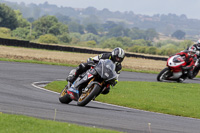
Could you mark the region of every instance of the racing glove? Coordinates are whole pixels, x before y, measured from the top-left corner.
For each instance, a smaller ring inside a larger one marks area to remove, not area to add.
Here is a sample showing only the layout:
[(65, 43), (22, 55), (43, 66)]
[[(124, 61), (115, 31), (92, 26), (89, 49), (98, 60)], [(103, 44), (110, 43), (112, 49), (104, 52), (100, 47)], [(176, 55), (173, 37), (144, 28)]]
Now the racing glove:
[(116, 81), (112, 84), (113, 88), (118, 82), (118, 80), (114, 80)]
[(94, 63), (93, 58), (90, 57), (89, 59), (88, 57), (87, 64), (91, 66), (95, 65), (95, 61)]

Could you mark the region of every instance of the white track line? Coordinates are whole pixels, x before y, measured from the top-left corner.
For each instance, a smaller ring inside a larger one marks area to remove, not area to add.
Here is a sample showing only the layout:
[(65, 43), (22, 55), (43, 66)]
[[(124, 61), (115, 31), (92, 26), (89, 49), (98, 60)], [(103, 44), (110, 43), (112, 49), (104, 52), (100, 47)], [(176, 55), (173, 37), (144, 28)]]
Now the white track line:
[[(46, 91), (57, 94), (61, 94), (60, 93), (49, 90), (46, 89), (38, 86), (35, 84), (46, 84), (51, 82), (53, 81), (41, 81), (37, 82), (33, 82), (32, 85), (33, 86), (36, 88), (38, 88), (38, 89)], [(116, 105), (105, 103), (100, 102), (96, 101), (91, 101), (94, 102), (102, 104), (111, 106), (118, 107), (126, 109), (130, 109), (133, 110), (133, 108), (124, 107), (122, 106)], [(59, 80), (61, 80), (60, 78)], [(147, 112), (149, 112), (148, 110)], [(56, 79), (56, 81), (57, 81), (57, 80)]]
[(30, 84), (36, 88), (41, 89), (39, 90), (43, 90), (53, 93), (58, 94), (60, 93), (49, 90), (46, 89), (38, 86), (34, 84), (44, 84), (52, 82), (53, 81), (41, 81), (39, 82), (32, 82), (34, 83)]

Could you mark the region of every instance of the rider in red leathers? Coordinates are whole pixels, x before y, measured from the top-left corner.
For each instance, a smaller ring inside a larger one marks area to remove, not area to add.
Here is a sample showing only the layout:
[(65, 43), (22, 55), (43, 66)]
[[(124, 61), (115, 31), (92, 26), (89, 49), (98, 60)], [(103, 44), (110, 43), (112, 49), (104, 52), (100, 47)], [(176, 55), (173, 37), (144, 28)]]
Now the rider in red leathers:
[[(196, 43), (191, 46), (192, 48), (194, 46), (196, 49), (196, 54), (199, 59), (200, 57), (200, 38)], [(187, 51), (189, 48), (191, 47), (187, 48)]]
[[(187, 64), (185, 65), (187, 66), (182, 66), (183, 71), (187, 71), (188, 72), (188, 76), (191, 76), (194, 64), (195, 64), (195, 61), (197, 57), (196, 54), (196, 48), (193, 46), (188, 49), (189, 50), (181, 51), (181, 52), (176, 54), (176, 55), (180, 55), (185, 57), (185, 60)], [(184, 79), (185, 78), (187, 77), (181, 77), (180, 80)]]

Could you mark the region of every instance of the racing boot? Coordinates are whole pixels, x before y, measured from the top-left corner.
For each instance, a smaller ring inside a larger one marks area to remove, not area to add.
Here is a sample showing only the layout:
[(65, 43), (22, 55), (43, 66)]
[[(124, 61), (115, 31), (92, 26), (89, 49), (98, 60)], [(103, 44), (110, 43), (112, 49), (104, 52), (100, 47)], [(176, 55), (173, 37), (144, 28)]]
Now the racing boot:
[(85, 64), (81, 63), (77, 68), (78, 69), (74, 69), (72, 70), (67, 78), (67, 82), (68, 81), (72, 83), (77, 79), (80, 74), (82, 74), (86, 67), (85, 68)]
[(69, 75), (66, 80), (70, 82), (71, 83), (73, 83), (76, 79), (78, 76), (77, 72), (76, 71), (78, 70), (74, 69), (70, 71)]
[(67, 77), (67, 81), (70, 81), (68, 82), (73, 83), (76, 79), (78, 77), (77, 73), (76, 75), (70, 75)]
[(176, 81), (180, 83), (184, 82), (184, 80), (188, 77), (186, 76), (188, 75), (184, 74)]

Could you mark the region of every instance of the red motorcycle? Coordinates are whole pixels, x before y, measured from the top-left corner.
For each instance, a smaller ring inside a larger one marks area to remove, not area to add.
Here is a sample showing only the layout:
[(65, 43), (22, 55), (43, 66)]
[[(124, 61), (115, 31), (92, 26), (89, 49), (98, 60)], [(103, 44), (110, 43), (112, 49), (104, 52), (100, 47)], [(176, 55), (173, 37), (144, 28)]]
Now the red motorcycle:
[(185, 66), (186, 64), (184, 55), (183, 57), (179, 55), (175, 55), (168, 58), (167, 63), (167, 67), (162, 70), (158, 75), (157, 77), (157, 81), (167, 81), (165, 80), (171, 81), (182, 82), (186, 79), (188, 74), (187, 75), (188, 71), (184, 71), (182, 68), (182, 66)]

